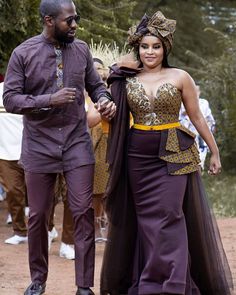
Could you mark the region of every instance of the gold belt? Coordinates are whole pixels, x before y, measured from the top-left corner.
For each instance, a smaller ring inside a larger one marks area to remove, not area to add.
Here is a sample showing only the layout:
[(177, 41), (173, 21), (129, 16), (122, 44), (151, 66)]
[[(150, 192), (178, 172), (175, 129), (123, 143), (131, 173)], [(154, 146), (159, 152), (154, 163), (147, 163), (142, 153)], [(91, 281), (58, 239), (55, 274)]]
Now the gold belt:
[(173, 122), (175, 123), (171, 123), (159, 125), (153, 125), (147, 126), (149, 125), (135, 124), (134, 123), (133, 128), (141, 130), (162, 130), (166, 129), (175, 128), (181, 126), (180, 122)]

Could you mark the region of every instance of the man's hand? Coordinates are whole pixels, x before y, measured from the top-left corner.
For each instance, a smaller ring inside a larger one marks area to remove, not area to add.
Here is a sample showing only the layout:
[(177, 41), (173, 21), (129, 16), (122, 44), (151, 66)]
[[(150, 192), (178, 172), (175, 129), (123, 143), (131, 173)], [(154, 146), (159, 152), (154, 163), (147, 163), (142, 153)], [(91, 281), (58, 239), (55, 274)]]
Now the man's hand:
[(51, 95), (50, 102), (51, 106), (61, 105), (64, 104), (71, 103), (75, 101), (76, 92), (76, 88), (63, 88), (61, 89), (55, 93)]
[(115, 103), (111, 101), (107, 98), (105, 97), (101, 97), (98, 101), (98, 102), (94, 104), (95, 107), (101, 115), (104, 118), (109, 121), (115, 116), (116, 111), (116, 107)]

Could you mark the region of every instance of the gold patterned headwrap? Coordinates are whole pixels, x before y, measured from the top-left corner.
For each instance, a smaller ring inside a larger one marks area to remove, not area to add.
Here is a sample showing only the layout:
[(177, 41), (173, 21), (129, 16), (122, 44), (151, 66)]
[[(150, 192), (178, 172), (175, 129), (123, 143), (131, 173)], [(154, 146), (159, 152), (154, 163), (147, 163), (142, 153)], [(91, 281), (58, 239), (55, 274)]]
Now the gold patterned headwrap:
[(164, 44), (166, 49), (166, 54), (168, 55), (172, 47), (173, 39), (173, 33), (175, 32), (176, 22), (175, 20), (168, 19), (159, 11), (158, 11), (151, 17), (150, 17), (145, 14), (142, 18), (140, 23), (136, 26), (131, 27), (128, 32), (129, 36), (128, 38), (128, 42), (131, 46), (136, 47), (144, 35), (150, 34), (155, 36), (161, 39), (161, 40)]

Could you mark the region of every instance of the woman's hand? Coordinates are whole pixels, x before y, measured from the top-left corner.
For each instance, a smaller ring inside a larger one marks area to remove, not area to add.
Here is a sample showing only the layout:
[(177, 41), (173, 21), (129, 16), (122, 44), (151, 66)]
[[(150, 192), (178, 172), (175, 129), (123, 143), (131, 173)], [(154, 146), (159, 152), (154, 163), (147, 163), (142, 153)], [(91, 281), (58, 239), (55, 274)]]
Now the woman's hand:
[(212, 154), (210, 158), (210, 163), (208, 173), (210, 175), (216, 175), (220, 173), (221, 173), (221, 167), (222, 169), (221, 164), (219, 154)]
[(104, 97), (101, 97), (98, 101), (98, 102), (94, 104), (94, 106), (101, 115), (102, 117), (108, 121), (109, 121), (115, 116), (116, 110), (116, 106), (114, 102)]

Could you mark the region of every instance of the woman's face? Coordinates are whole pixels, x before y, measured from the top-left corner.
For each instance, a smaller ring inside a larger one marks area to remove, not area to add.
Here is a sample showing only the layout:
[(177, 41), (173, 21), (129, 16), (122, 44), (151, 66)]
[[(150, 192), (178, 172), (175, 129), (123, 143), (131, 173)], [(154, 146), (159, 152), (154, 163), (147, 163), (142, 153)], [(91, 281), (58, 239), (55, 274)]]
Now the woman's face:
[(139, 45), (139, 53), (140, 59), (144, 67), (153, 68), (157, 67), (157, 66), (161, 65), (164, 57), (164, 49), (161, 41), (158, 37), (149, 35), (147, 35), (142, 38)]

